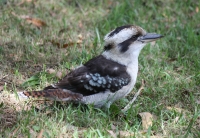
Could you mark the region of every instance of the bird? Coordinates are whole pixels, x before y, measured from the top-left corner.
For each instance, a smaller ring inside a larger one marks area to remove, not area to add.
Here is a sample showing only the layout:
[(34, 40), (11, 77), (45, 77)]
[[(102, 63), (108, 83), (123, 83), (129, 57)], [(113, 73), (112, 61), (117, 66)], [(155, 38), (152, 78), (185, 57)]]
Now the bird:
[(56, 83), (46, 87), (42, 90), (36, 91), (25, 91), (17, 93), (20, 97), (27, 98), (33, 97), (34, 98), (39, 98), (43, 97), (51, 100), (60, 101), (76, 102), (84, 104), (91, 104), (98, 108), (104, 107), (109, 108), (112, 103), (126, 96), (131, 92), (135, 85), (138, 73), (138, 59), (140, 52), (148, 43), (156, 40), (163, 37), (163, 35), (154, 33), (147, 33), (142, 27), (134, 25), (125, 25), (116, 28), (104, 36), (104, 47), (103, 52), (99, 55), (91, 59), (82, 65), (76, 68), (70, 72), (64, 77)]

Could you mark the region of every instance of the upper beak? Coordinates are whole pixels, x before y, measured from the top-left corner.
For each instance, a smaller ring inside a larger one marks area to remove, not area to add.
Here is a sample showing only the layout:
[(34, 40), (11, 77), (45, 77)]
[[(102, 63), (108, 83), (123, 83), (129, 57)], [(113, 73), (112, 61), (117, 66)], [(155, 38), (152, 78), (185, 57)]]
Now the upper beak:
[(165, 36), (159, 34), (153, 33), (149, 33), (145, 34), (145, 35), (138, 38), (138, 41), (144, 42), (148, 43), (146, 42), (151, 42), (163, 37)]

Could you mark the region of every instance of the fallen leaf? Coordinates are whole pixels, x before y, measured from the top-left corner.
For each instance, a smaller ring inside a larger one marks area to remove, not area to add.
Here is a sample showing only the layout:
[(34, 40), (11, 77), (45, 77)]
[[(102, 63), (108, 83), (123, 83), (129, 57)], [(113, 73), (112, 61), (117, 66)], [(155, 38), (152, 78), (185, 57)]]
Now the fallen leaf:
[(107, 5), (110, 7), (112, 7), (113, 1), (107, 1)]
[(72, 43), (69, 43), (63, 44), (64, 45), (60, 48), (66, 48), (66, 47), (74, 45), (73, 41)]
[(30, 18), (30, 16), (24, 15), (19, 15), (14, 12), (11, 12), (12, 15), (18, 18), (24, 19), (29, 18)]
[(78, 25), (80, 27), (78, 28), (83, 28), (83, 25), (81, 21), (80, 21)]
[(83, 42), (80, 38), (78, 41), (77, 39), (77, 44), (81, 44)]
[(117, 130), (116, 125), (115, 127), (112, 123), (111, 125), (111, 129), (116, 131)]
[(175, 110), (175, 111), (180, 113), (185, 112), (190, 112), (186, 110), (181, 108), (175, 107), (173, 107), (167, 106), (166, 109), (171, 110)]
[(176, 37), (177, 40), (181, 40), (181, 37)]
[(151, 46), (155, 46), (156, 42), (157, 41), (152, 41), (154, 42), (150, 42), (150, 44)]
[(78, 37), (79, 40), (83, 40), (83, 38), (82, 34), (79, 34)]
[(43, 27), (48, 25), (43, 21), (39, 19), (28, 17), (30, 18), (25, 18), (27, 22), (28, 22), (38, 27)]
[(66, 47), (74, 45), (76, 43), (71, 42), (63, 44), (60, 44), (60, 43), (53, 40), (50, 40), (50, 42), (54, 45), (55, 45), (59, 48), (66, 48)]
[(195, 10), (196, 12), (197, 14), (199, 12), (199, 8), (197, 6)]
[(178, 121), (180, 119), (178, 118), (180, 117), (176, 117), (173, 121), (175, 125)]
[(40, 19), (33, 18), (27, 15), (19, 15), (14, 12), (11, 12), (12, 15), (19, 18), (24, 19), (29, 23), (30, 23), (36, 26), (41, 28), (42, 27), (47, 26), (47, 24), (43, 21)]
[(129, 137), (134, 137), (135, 135), (135, 133), (133, 132), (123, 131), (119, 131), (119, 136), (120, 138)]
[[(145, 134), (146, 135), (147, 134), (147, 130), (140, 130), (142, 131), (134, 132), (124, 131), (120, 131), (117, 133), (117, 137), (124, 138), (129, 137), (127, 138), (133, 137), (146, 138)], [(157, 135), (159, 136), (153, 135), (155, 136), (150, 136), (150, 138), (161, 138), (161, 136)]]
[(163, 136), (158, 136), (160, 135), (156, 136), (150, 136), (150, 138), (163, 138)]
[(43, 132), (45, 130), (41, 129), (37, 137), (38, 138), (42, 138)]
[(39, 57), (45, 57), (45, 54), (43, 53), (38, 53)]
[(49, 110), (47, 111), (43, 114), (48, 115), (54, 112)]
[(115, 134), (112, 130), (107, 130), (107, 132), (112, 136), (110, 137), (117, 138), (116, 132)]
[(50, 74), (55, 74), (56, 71), (53, 69), (49, 69), (46, 71)]
[(57, 78), (61, 79), (62, 77), (62, 72), (57, 72), (56, 75)]
[(177, 70), (175, 71), (179, 71), (183, 70), (184, 67), (182, 66), (174, 68)]
[(153, 115), (151, 113), (147, 112), (143, 112), (138, 114), (141, 116), (142, 120), (142, 126), (144, 130), (147, 130), (151, 125), (152, 127), (153, 121), (152, 123), (153, 119)]

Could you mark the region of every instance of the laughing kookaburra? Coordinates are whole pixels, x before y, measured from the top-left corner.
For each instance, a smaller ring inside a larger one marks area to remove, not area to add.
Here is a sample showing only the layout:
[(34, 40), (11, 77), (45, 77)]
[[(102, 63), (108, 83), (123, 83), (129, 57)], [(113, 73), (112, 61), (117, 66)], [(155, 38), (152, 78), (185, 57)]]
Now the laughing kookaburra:
[(129, 94), (135, 85), (138, 71), (138, 57), (140, 52), (145, 45), (149, 42), (151, 42), (163, 37), (162, 35), (153, 33), (148, 33), (142, 28), (138, 26), (132, 25), (128, 25), (119, 27), (113, 30), (104, 37), (105, 45), (104, 50), (102, 54), (90, 60), (81, 66), (72, 71), (68, 74), (61, 80), (57, 83), (47, 87), (40, 91), (31, 91), (33, 92), (26, 91), (18, 93), (20, 97), (30, 97), (30, 96), (35, 98), (40, 97), (44, 97), (48, 99), (59, 101), (71, 101), (78, 102), (86, 104), (92, 104), (96, 107), (101, 107), (103, 106), (109, 108), (112, 103), (117, 100)]

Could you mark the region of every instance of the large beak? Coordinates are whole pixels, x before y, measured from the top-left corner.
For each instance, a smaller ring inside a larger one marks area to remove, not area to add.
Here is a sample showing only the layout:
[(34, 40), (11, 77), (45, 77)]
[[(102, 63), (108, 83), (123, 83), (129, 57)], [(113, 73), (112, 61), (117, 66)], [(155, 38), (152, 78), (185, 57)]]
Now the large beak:
[(164, 37), (164, 36), (159, 34), (153, 33), (149, 33), (145, 34), (145, 35), (138, 38), (138, 41), (140, 41), (144, 43), (145, 41), (145, 43), (155, 41), (160, 38)]

